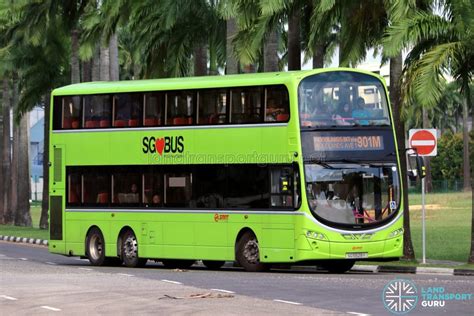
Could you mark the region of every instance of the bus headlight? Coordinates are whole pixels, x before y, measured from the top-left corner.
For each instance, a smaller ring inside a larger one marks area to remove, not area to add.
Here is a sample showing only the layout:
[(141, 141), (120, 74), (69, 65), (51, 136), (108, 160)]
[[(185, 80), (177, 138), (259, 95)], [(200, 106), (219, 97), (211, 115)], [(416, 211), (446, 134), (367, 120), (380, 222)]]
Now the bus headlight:
[(400, 228), (390, 233), (388, 237), (389, 238), (397, 237), (398, 236), (403, 235), (404, 229), (402, 228)]
[(318, 232), (310, 231), (306, 231), (306, 237), (313, 239), (321, 240), (325, 240), (326, 238), (324, 234)]

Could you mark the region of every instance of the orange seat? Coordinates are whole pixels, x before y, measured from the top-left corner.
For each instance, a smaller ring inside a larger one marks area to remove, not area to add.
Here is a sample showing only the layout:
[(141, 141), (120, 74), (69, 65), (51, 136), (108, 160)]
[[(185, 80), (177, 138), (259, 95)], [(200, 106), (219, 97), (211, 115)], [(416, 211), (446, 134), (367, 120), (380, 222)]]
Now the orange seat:
[(145, 118), (144, 122), (144, 126), (154, 126), (158, 125), (158, 120), (154, 118)]
[(64, 129), (68, 129), (71, 128), (72, 123), (71, 119), (65, 119), (63, 120), (63, 124), (62, 128)]
[(128, 126), (128, 121), (124, 120), (115, 120), (114, 123), (114, 127), (124, 127)]
[(188, 119), (184, 117), (175, 117), (173, 120), (173, 125), (188, 125)]
[(80, 123), (78, 119), (73, 119), (71, 125), (72, 128), (75, 129), (79, 128), (80, 127)]
[(128, 122), (128, 126), (134, 127), (139, 126), (139, 120), (137, 119), (130, 119)]
[(106, 128), (104, 127), (110, 127), (110, 120), (100, 120), (100, 127)]
[(99, 193), (97, 197), (97, 203), (104, 204), (109, 202), (109, 194), (105, 192), (101, 193)]
[(89, 120), (85, 122), (85, 127), (88, 128), (95, 128), (99, 127), (99, 121), (93, 120)]
[(280, 122), (284, 122), (288, 120), (289, 118), (289, 114), (285, 114), (281, 113), (282, 114), (278, 114), (276, 117), (276, 121)]

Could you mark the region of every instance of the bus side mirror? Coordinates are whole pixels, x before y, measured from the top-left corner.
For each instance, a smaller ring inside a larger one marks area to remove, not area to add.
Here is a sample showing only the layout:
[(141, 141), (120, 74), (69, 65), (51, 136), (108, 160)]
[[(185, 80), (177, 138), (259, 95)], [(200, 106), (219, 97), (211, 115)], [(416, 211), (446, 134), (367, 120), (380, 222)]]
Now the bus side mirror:
[(416, 163), (417, 173), (421, 180), (422, 179), (426, 176), (426, 166), (425, 168), (423, 157), (417, 155), (416, 158)]

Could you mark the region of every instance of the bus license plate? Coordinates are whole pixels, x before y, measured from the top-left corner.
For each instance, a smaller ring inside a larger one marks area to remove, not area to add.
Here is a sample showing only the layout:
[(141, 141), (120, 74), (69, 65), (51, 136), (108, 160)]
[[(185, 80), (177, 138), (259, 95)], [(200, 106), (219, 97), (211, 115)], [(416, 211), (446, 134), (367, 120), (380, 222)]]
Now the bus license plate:
[(348, 259), (357, 259), (368, 258), (368, 253), (366, 252), (353, 252), (349, 253), (346, 253), (345, 257)]

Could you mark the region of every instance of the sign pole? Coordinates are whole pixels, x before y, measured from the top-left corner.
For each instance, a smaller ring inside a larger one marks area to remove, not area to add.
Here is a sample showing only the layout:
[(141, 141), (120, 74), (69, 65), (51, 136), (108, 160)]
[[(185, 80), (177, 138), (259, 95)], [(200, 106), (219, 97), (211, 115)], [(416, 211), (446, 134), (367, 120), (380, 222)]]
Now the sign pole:
[(422, 178), (421, 182), (422, 182), (422, 230), (422, 264), (426, 264), (426, 236), (425, 217), (425, 178)]

